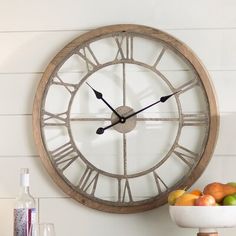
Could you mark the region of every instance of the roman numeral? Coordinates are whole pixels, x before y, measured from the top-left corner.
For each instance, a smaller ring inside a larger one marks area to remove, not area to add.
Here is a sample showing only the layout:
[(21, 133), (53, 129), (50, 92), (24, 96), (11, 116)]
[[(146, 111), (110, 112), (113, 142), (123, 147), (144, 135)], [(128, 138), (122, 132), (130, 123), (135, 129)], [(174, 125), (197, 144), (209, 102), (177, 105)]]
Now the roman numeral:
[(181, 85), (180, 87), (176, 88), (176, 91), (178, 91), (178, 95), (179, 94), (183, 93), (191, 89), (195, 86), (198, 85), (198, 80), (195, 78)]
[(43, 126), (65, 126), (67, 125), (68, 117), (68, 113), (66, 112), (55, 114), (45, 111), (43, 111)]
[(98, 66), (99, 66), (99, 63), (94, 53), (90, 47), (89, 45), (86, 46), (77, 51), (76, 54), (81, 58), (82, 58), (86, 65), (87, 71), (89, 72), (91, 71)]
[(199, 155), (196, 153), (195, 153), (188, 149), (182, 146), (177, 144), (173, 152), (178, 158), (179, 158), (186, 164), (191, 168), (192, 166), (198, 158)]
[(206, 126), (208, 123), (208, 118), (206, 114), (204, 113), (199, 113), (197, 114), (183, 114), (182, 117), (183, 121), (182, 125), (185, 126)]
[(68, 142), (63, 145), (50, 152), (52, 159), (57, 167), (61, 170), (63, 171), (69, 167), (79, 156), (78, 153), (70, 142)]
[(59, 85), (59, 86), (63, 86), (70, 94), (74, 92), (76, 89), (76, 84), (67, 83), (62, 80), (57, 74), (53, 79), (52, 82), (52, 84)]
[(100, 174), (91, 168), (87, 166), (81, 178), (77, 187), (81, 190), (93, 196), (94, 196), (98, 181), (99, 175)]
[(154, 64), (153, 65), (153, 66), (155, 69), (161, 60), (166, 50), (167, 49), (163, 47), (163, 48), (159, 54)]
[(120, 35), (122, 36), (114, 36), (115, 41), (118, 48), (118, 50), (116, 55), (115, 60), (123, 60), (121, 59), (133, 60), (133, 37), (132, 35), (124, 34)]
[[(153, 171), (153, 175), (157, 188), (158, 194), (160, 194), (164, 192), (168, 190), (168, 187), (165, 183), (155, 171)], [(163, 190), (164, 187), (164, 191)]]
[(125, 179), (123, 185), (122, 182), (123, 182), (120, 178), (118, 181), (118, 202), (123, 202), (121, 203), (128, 202), (133, 202), (133, 199), (130, 186), (128, 179)]

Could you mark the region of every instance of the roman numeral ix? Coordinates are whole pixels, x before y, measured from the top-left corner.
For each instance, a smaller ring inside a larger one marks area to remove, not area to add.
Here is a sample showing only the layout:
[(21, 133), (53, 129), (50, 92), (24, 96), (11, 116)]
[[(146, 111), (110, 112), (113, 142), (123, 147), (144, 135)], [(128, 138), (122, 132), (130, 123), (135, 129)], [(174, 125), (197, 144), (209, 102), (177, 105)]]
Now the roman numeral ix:
[(55, 114), (50, 112), (44, 111), (43, 114), (43, 126), (66, 126), (67, 124), (68, 113), (66, 112)]

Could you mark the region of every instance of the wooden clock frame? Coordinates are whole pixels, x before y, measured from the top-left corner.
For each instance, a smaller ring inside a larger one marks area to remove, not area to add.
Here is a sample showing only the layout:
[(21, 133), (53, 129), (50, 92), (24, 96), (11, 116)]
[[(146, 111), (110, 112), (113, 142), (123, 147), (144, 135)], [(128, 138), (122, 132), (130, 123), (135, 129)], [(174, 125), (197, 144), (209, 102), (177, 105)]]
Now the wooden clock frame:
[(185, 60), (196, 70), (197, 74), (201, 81), (207, 95), (208, 101), (210, 122), (209, 123), (209, 133), (207, 143), (204, 151), (199, 161), (189, 177), (186, 181), (178, 185), (179, 188), (188, 187), (192, 185), (202, 173), (206, 167), (213, 153), (217, 138), (219, 122), (219, 116), (214, 88), (211, 83), (209, 74), (199, 59), (189, 47), (174, 37), (162, 31), (145, 26), (127, 24), (123, 25), (115, 25), (102, 27), (91, 31), (78, 37), (61, 50), (48, 65), (39, 84), (35, 97), (33, 109), (33, 132), (36, 145), (41, 159), (45, 167), (49, 174), (60, 188), (71, 197), (83, 204), (95, 209), (108, 212), (123, 213), (133, 213), (148, 210), (162, 205), (166, 203), (168, 192), (174, 189), (171, 189), (161, 196), (157, 198), (154, 197), (140, 205), (136, 205), (133, 201), (125, 205), (120, 205), (114, 202), (113, 204), (104, 204), (104, 202), (96, 200), (96, 198), (88, 198), (82, 194), (78, 194), (75, 190), (68, 185), (67, 181), (63, 179), (58, 175), (58, 171), (48, 157), (48, 153), (46, 149), (42, 135), (41, 119), (43, 110), (42, 105), (44, 98), (44, 93), (48, 88), (48, 83), (56, 68), (62, 64), (73, 52), (78, 46), (87, 42), (88, 40), (100, 38), (107, 34), (123, 32), (138, 34), (146, 37), (147, 35), (155, 40), (163, 42)]

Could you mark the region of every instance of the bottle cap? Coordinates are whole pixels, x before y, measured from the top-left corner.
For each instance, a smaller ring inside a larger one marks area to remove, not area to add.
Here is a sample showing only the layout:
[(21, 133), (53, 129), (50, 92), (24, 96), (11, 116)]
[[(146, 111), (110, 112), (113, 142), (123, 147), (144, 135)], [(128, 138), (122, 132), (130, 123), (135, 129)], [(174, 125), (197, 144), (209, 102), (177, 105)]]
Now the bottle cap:
[(30, 186), (29, 185), (29, 169), (27, 168), (21, 168), (20, 171), (20, 185), (26, 187)]

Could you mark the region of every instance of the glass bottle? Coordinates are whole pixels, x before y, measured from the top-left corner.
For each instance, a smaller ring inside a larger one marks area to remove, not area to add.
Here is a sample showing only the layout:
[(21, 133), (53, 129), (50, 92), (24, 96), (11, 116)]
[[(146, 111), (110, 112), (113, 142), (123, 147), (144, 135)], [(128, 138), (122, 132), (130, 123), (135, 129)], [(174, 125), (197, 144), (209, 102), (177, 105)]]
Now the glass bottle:
[(27, 168), (23, 168), (21, 169), (20, 170), (20, 189), (18, 197), (16, 199), (14, 210), (14, 236), (29, 236), (29, 230), (32, 223), (35, 223), (36, 217), (36, 206), (35, 201), (31, 194), (30, 195), (29, 184), (29, 169)]

